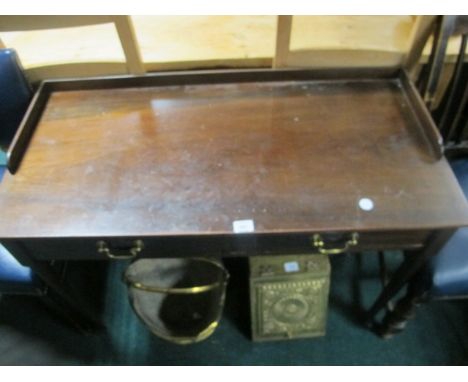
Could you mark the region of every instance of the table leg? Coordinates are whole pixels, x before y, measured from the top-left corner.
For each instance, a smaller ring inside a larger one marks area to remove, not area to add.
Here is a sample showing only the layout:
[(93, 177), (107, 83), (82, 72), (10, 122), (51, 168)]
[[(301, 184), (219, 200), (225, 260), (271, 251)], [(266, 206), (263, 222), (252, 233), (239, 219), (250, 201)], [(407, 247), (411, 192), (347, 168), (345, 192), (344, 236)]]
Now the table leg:
[(377, 327), (377, 331), (380, 336), (386, 339), (391, 337), (395, 334), (404, 330), (409, 319), (413, 317), (415, 309), (426, 299), (427, 291), (427, 284), (416, 276), (409, 282), (406, 293), (396, 304), (393, 310), (387, 312), (382, 321)]
[(422, 267), (429, 257), (435, 255), (439, 251), (454, 232), (454, 230), (441, 230), (433, 233), (429, 238), (424, 248), (411, 255), (406, 256), (405, 260), (393, 275), (372, 306), (368, 311), (366, 315), (366, 325), (369, 327), (374, 327), (376, 315), (384, 308), (397, 293), (409, 283), (412, 278)]
[(37, 276), (51, 292), (51, 296), (45, 298), (46, 302), (50, 301), (55, 311), (66, 317), (69, 322), (73, 323), (76, 328), (84, 332), (104, 327), (95, 313), (89, 306), (85, 298), (75, 291), (66, 281), (61, 279), (61, 275), (57, 271), (50, 263), (43, 261), (39, 261), (33, 258), (19, 241), (6, 241), (2, 243), (17, 259), (21, 263), (26, 266), (30, 267)]

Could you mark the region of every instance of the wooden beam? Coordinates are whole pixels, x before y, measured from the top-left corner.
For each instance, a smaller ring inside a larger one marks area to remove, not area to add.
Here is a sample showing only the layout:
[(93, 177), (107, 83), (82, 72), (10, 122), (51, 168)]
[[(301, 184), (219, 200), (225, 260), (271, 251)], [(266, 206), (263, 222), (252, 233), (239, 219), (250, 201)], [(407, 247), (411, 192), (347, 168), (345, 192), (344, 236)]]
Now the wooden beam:
[(0, 32), (19, 31), (28, 31), (50, 29), (66, 28), (108, 23), (112, 22), (112, 16), (83, 16), (79, 15), (73, 16), (53, 16), (0, 16)]
[(280, 15), (277, 20), (276, 41), (276, 45), (275, 54), (273, 62), (273, 68), (278, 68), (282, 67), (287, 66), (287, 60), (289, 52), (290, 36), (291, 38), (292, 20), (293, 16), (289, 15)]
[(309, 50), (296, 50), (288, 52), (288, 57), (287, 66), (295, 68), (340, 68), (363, 67), (400, 67), (403, 55), (401, 52), (393, 52), (381, 50), (357, 49), (313, 49)]
[(145, 70), (136, 36), (133, 24), (129, 16), (113, 16), (113, 20), (119, 36), (120, 40), (126, 59), (127, 64), (128, 72), (132, 74), (145, 74)]
[(124, 62), (88, 62), (76, 63), (68, 62), (70, 63), (65, 63), (32, 67), (24, 69), (25, 74), (29, 82), (33, 84), (37, 84), (46, 79), (68, 78), (81, 77), (94, 77), (120, 75), (124, 75), (128, 73), (126, 65)]
[(406, 51), (406, 55), (403, 61), (403, 65), (413, 78), (420, 58), (421, 57), (425, 46), (432, 32), (437, 16), (430, 15), (432, 16), (417, 16), (412, 28)]

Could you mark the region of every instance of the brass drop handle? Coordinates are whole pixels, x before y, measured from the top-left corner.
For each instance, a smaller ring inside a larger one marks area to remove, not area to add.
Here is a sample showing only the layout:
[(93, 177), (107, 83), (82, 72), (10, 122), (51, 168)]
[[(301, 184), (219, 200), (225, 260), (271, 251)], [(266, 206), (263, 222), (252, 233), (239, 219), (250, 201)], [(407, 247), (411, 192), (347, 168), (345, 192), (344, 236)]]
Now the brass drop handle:
[(339, 248), (325, 248), (325, 242), (320, 234), (313, 234), (313, 246), (318, 250), (320, 254), (329, 255), (340, 254), (347, 251), (350, 247), (358, 245), (359, 233), (355, 232), (351, 234), (350, 239), (346, 241), (343, 247)]
[[(132, 247), (123, 249), (117, 249), (115, 248), (111, 250), (109, 246), (106, 242), (101, 240), (97, 242), (97, 248), (99, 254), (103, 254), (111, 259), (130, 259), (135, 257), (144, 249), (144, 245), (142, 240), (135, 240)], [(121, 252), (121, 254), (117, 254), (117, 252)]]

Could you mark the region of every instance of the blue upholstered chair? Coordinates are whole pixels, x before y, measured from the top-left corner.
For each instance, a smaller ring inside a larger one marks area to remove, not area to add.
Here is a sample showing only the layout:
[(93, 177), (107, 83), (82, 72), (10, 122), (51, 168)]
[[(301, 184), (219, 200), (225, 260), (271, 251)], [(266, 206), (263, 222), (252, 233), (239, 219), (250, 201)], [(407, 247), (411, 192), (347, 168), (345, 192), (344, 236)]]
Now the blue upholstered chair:
[(26, 111), (32, 96), (32, 90), (24, 75), (16, 53), (13, 49), (0, 49), (0, 145), (4, 147), (10, 143)]
[[(65, 270), (67, 270), (67, 279), (74, 273), (64, 263), (58, 262), (47, 264), (48, 279), (42, 279), (30, 268), (19, 263), (13, 255), (0, 243), (0, 295), (13, 294), (33, 295), (40, 296), (42, 302), (77, 329), (85, 333), (97, 328), (101, 328), (102, 324), (90, 307), (75, 294), (73, 296), (69, 294), (67, 299), (51, 284), (50, 275), (53, 271), (55, 284), (63, 282), (65, 278)], [(0, 149), (7, 148), (19, 126), (32, 97), (32, 90), (22, 71), (16, 52), (10, 49), (0, 49)], [(0, 187), (2, 187), (2, 180), (6, 172), (5, 156), (0, 157)], [(83, 268), (78, 267), (77, 271), (81, 275)]]
[[(431, 112), (444, 140), (445, 154), (461, 187), (468, 202), (468, 65), (465, 61), (468, 31), (468, 16), (442, 16), (435, 25), (434, 43), (428, 65), (422, 71), (418, 85), (421, 94)], [(382, 335), (388, 337), (402, 330), (406, 325), (407, 320), (414, 315), (415, 307), (421, 303), (436, 299), (447, 299), (468, 298), (468, 227), (457, 229), (453, 235), (443, 247), (409, 283), (406, 294), (387, 315), (379, 328)], [(448, 40), (453, 35), (461, 36), (459, 53), (451, 79), (443, 94), (436, 94), (440, 88), (441, 76)], [(445, 202), (450, 203), (450, 199)]]
[(20, 294), (41, 295), (43, 290), (40, 281), (35, 276), (30, 268), (22, 265), (12, 256), (4, 246), (0, 244), (0, 294)]
[(42, 285), (30, 268), (22, 265), (12, 256), (4, 246), (0, 244), (0, 295), (5, 294), (15, 294), (38, 295), (42, 295), (43, 291)]
[[(32, 96), (32, 90), (22, 71), (16, 52), (10, 49), (0, 49), (0, 144), (4, 149), (8, 146), (20, 124), (22, 118), (25, 113)], [(34, 275), (31, 269), (20, 264), (8, 251), (4, 246), (0, 244), (0, 294), (40, 294), (42, 289), (39, 281)], [(6, 168), (5, 163), (0, 163), (0, 187)]]
[[(424, 272), (425, 277), (420, 281), (425, 283), (427, 297), (436, 298), (453, 298), (468, 297), (468, 226), (457, 230), (454, 234), (440, 251), (437, 256), (431, 258), (427, 268)], [(452, 160), (451, 164), (452, 168), (468, 201), (468, 158)]]

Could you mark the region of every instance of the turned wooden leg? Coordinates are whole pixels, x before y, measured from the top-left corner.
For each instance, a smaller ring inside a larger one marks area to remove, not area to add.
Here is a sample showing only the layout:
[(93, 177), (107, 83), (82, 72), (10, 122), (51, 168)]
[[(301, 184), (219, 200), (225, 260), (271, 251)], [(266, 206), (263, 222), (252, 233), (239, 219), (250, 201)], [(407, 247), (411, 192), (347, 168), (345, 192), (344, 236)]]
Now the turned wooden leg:
[(414, 277), (422, 268), (429, 257), (435, 255), (439, 251), (454, 232), (453, 230), (440, 230), (433, 233), (428, 240), (424, 248), (412, 254), (408, 255), (403, 263), (392, 276), (391, 278), (367, 313), (365, 323), (368, 328), (376, 328), (375, 317), (405, 286), (409, 285)]
[(421, 267), (426, 259), (425, 255), (422, 251), (407, 257), (403, 263), (392, 276), (388, 283), (384, 288), (376, 301), (367, 313), (366, 322), (366, 326), (373, 330), (377, 327), (375, 316), (384, 308), (388, 307), (391, 300), (397, 293), (405, 287), (411, 278)]
[(388, 310), (382, 321), (379, 325), (376, 325), (376, 330), (379, 335), (384, 338), (387, 339), (400, 332), (403, 331), (407, 324), (408, 320), (414, 316), (415, 310), (420, 304), (426, 300), (427, 296), (427, 290), (424, 283), (419, 280), (419, 277), (415, 277), (414, 281), (409, 284), (405, 296), (398, 301), (392, 310)]

